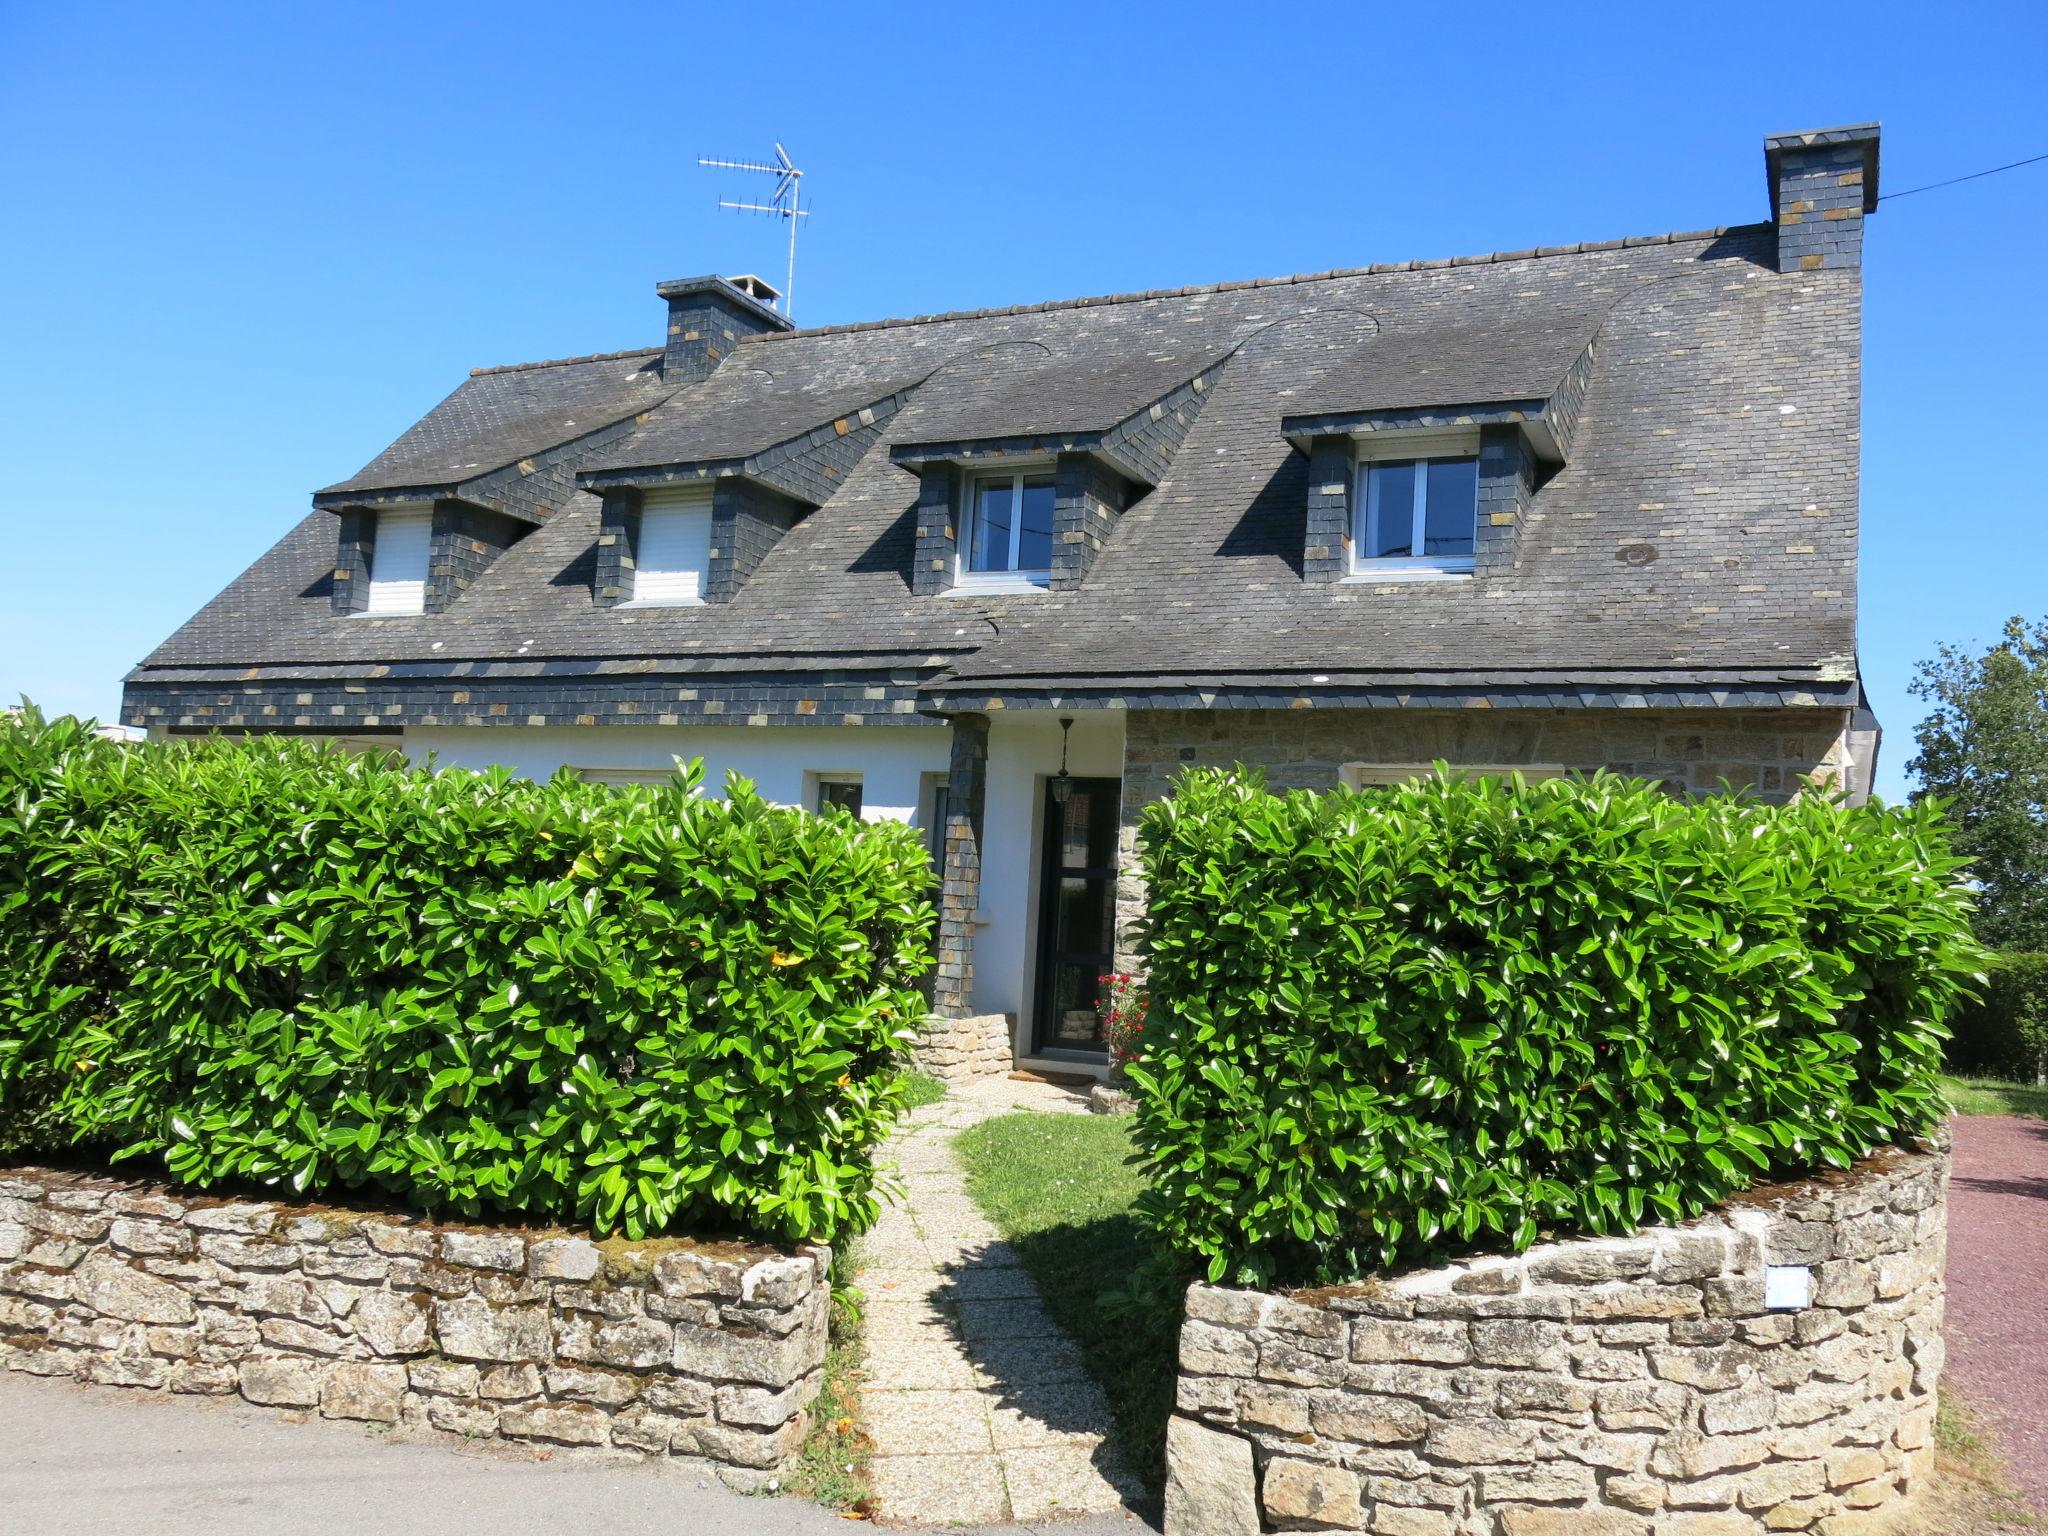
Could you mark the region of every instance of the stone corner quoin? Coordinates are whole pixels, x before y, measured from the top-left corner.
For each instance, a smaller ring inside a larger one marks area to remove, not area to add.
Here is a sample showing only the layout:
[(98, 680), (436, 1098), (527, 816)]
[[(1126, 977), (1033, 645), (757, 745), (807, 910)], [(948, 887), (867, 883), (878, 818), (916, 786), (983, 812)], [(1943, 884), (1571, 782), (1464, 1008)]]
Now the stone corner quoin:
[(1365, 1530), (1377, 1536), (1749, 1536), (1786, 1531), (1842, 1536), (1880, 1530), (1931, 1471), (1942, 1336), (1947, 1151), (1879, 1152), (1850, 1173), (1753, 1193), (1696, 1222), (1620, 1238), (1553, 1242), (1513, 1258), (1483, 1259), (1295, 1296), (1193, 1285), (1186, 1298), (1175, 1415), (1168, 1436), (1166, 1536), (1250, 1536), (1262, 1530)]
[(583, 1237), (440, 1225), (395, 1216), (223, 1201), (106, 1179), (20, 1167), (0, 1170), (0, 1365), (32, 1373), (177, 1393), (238, 1395), (254, 1403), (459, 1434), (699, 1458), (735, 1487), (757, 1489), (784, 1473), (804, 1436), (825, 1361), (829, 1251), (818, 1246), (785, 1251), (664, 1239), (600, 1247)]

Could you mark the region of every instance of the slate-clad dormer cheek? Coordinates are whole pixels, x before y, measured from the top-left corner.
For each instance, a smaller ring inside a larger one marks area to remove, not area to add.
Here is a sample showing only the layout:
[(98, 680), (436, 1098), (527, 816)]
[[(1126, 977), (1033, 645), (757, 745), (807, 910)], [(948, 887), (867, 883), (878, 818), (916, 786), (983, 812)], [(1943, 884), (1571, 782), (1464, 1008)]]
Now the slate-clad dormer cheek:
[[(1313, 408), (1283, 417), (1281, 431), (1309, 460), (1301, 571), (1309, 583), (1470, 580), (1499, 574), (1514, 563), (1517, 536), (1543, 480), (1566, 458), (1591, 368), (1595, 315), (1568, 315), (1537, 328), (1510, 324), (1414, 338), (1382, 335), (1339, 364), (1304, 392)], [(1415, 403), (1431, 389), (1442, 390), (1441, 403)]]
[(517, 542), (530, 525), (500, 512), (445, 498), (342, 507), (337, 515), (337, 551), (332, 580), (332, 606), (335, 613), (378, 617), (441, 613), (451, 606), (506, 548)]
[(984, 391), (962, 386), (958, 398), (943, 393), (954, 381), (943, 374), (931, 387), (938, 393), (891, 449), (892, 462), (920, 476), (911, 586), (916, 596), (1080, 589), (1125, 508), (1163, 480), (1229, 356), (1212, 353), (1191, 357), (1150, 357), (1082, 368), (1069, 363), (1045, 364)]

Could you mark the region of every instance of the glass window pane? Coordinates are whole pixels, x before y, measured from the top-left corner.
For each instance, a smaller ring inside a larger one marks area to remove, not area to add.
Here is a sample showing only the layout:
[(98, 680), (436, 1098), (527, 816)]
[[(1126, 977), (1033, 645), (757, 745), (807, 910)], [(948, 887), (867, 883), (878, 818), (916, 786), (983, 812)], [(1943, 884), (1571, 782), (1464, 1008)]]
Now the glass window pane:
[(825, 814), (836, 807), (855, 817), (860, 817), (862, 805), (862, 785), (859, 781), (837, 780), (820, 780), (818, 787), (818, 814)]
[(1013, 490), (1011, 480), (1006, 479), (979, 481), (976, 488), (975, 524), (968, 568), (974, 571), (1005, 571), (1010, 569), (1010, 546), (1013, 515)]
[(1358, 544), (1365, 558), (1408, 557), (1412, 554), (1414, 499), (1417, 467), (1414, 461), (1391, 461), (1371, 464), (1368, 474), (1367, 515), (1367, 537)]
[(1026, 476), (1023, 482), (1022, 523), (1017, 566), (1019, 570), (1046, 571), (1051, 569), (1055, 490), (1054, 476)]
[(1477, 467), (1474, 459), (1434, 460), (1427, 464), (1424, 555), (1439, 557), (1472, 557), (1474, 550), (1476, 523)]

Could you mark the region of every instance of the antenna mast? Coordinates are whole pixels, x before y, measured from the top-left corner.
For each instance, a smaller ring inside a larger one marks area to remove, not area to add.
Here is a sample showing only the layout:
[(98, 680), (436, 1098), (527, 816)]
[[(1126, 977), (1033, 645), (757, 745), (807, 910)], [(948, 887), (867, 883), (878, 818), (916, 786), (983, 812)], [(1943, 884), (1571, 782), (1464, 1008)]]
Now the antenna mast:
[(774, 164), (699, 157), (699, 166), (743, 171), (776, 177), (774, 190), (765, 203), (720, 199), (718, 206), (725, 209), (771, 215), (785, 220), (789, 227), (788, 272), (780, 302), (782, 312), (787, 318), (793, 315), (793, 294), (798, 224), (801, 219), (810, 215), (810, 210), (801, 206), (801, 182), (804, 172), (795, 166), (781, 143), (776, 142)]

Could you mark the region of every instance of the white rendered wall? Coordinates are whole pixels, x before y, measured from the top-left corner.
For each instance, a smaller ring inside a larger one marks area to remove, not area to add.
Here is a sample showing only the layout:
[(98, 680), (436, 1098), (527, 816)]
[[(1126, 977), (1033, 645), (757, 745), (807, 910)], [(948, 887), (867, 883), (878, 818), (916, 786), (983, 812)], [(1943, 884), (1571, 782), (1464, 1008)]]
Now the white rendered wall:
[(923, 776), (948, 771), (951, 729), (938, 724), (927, 727), (418, 727), (405, 730), (403, 746), (414, 763), (474, 769), (501, 764), (527, 776), (544, 779), (566, 764), (578, 768), (665, 768), (675, 759), (702, 758), (706, 793), (721, 794), (726, 771), (735, 770), (753, 781), (768, 801), (809, 807), (812, 782), (806, 775), (857, 772), (862, 778), (862, 816), (868, 820), (924, 821)]
[[(1035, 710), (993, 713), (990, 734), (980, 906), (988, 922), (976, 931), (973, 1002), (977, 1012), (1014, 1014), (1019, 1055), (1029, 1049), (1039, 888), (1038, 869), (1045, 781), (1059, 772), (1061, 732), (1053, 712)], [(1068, 757), (1068, 771), (1076, 777), (1122, 778), (1125, 722), (1120, 711), (1085, 711), (1074, 714)]]

